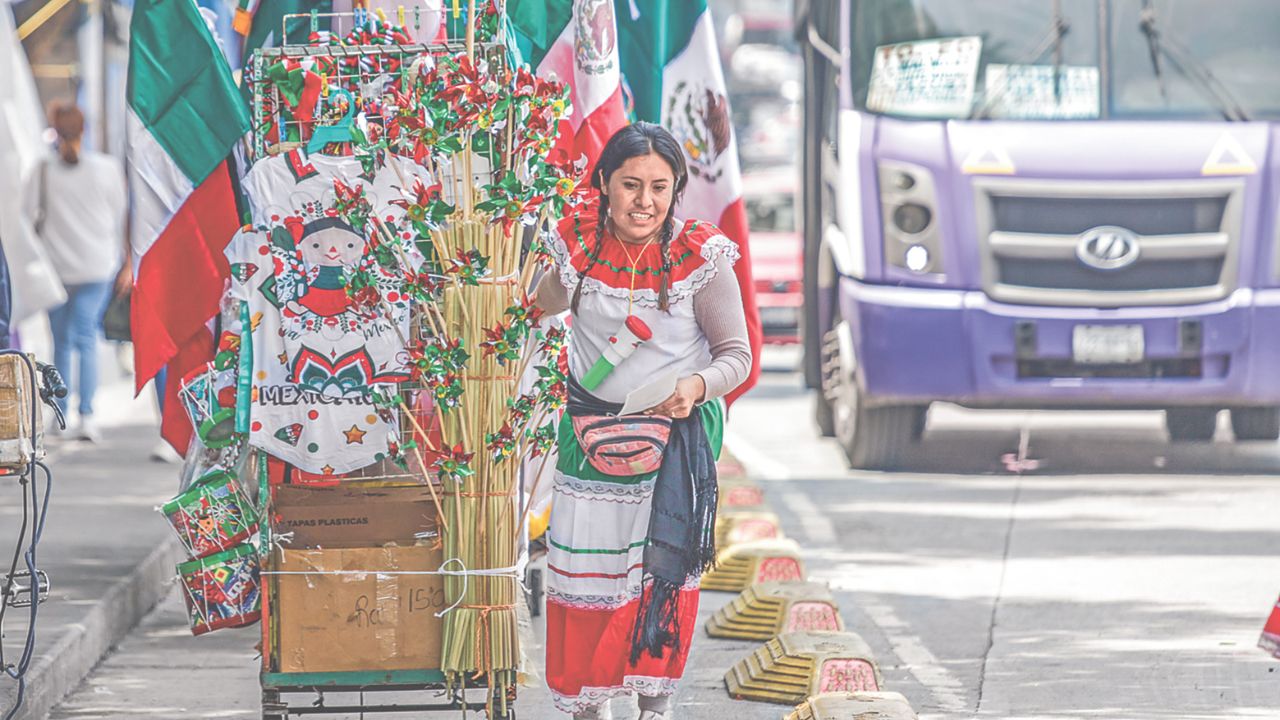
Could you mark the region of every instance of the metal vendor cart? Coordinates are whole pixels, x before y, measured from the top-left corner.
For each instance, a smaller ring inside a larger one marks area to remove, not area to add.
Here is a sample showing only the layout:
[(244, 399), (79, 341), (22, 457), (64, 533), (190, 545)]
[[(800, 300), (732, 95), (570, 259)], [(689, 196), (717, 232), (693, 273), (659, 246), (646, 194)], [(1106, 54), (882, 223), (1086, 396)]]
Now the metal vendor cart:
[[(262, 548), (276, 548), (263, 557), (261, 699), (263, 720), (278, 720), (311, 715), (451, 711), (467, 716), (470, 711), (490, 711), (494, 720), (514, 720), (514, 697), (491, 697), (488, 687), (448, 686), (443, 672), (437, 666), (389, 670), (374, 668), (338, 671), (292, 672), (282, 654), (282, 633), (291, 621), (281, 601), (290, 578), (278, 574), (283, 551), (277, 537), (272, 539), (269, 519), (275, 515), (271, 499), (274, 494), (266, 475), (265, 456), (258, 454), (259, 502), (264, 511)], [(284, 112), (279, 91), (268, 76), (268, 69), (285, 59), (333, 58), (342, 75), (328, 77), (342, 85), (376, 88), (376, 83), (365, 86), (364, 63), (342, 60), (396, 57), (406, 68), (423, 56), (457, 52), (464, 46), (452, 43), (447, 45), (399, 44), (336, 47), (294, 44), (256, 51), (247, 71), (253, 94), (250, 158), (256, 160), (304, 146), (301, 142), (288, 142), (288, 128), (299, 124)], [(387, 474), (385, 464), (378, 469), (344, 476), (342, 488), (399, 488), (422, 486), (423, 473)], [(353, 19), (353, 14), (312, 15), (286, 16), (280, 37), (288, 39), (289, 23), (310, 22), (314, 33), (318, 17), (328, 17), (337, 25)], [(401, 422), (401, 432), (411, 439), (415, 430)], [(474, 176), (470, 182), (486, 180)], [(422, 332), (415, 321), (415, 332)]]

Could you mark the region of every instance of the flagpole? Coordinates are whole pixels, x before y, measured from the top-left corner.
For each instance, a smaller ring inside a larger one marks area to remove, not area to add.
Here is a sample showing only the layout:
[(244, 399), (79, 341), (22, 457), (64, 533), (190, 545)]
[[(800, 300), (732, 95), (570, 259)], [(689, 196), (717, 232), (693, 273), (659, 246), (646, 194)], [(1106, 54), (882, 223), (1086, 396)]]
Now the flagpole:
[[(462, 207), (464, 219), (470, 219), (474, 200), (472, 165), (472, 148), (470, 132), (468, 133), (463, 156), (464, 180), (463, 188), (459, 188), (462, 192), (463, 200)], [(476, 0), (468, 0), (468, 10), (466, 18), (466, 53), (474, 69), (476, 67), (475, 48), (475, 23)]]
[(467, 23), (466, 36), (466, 51), (468, 56), (474, 64), (475, 58), (474, 54), (475, 26), (476, 0), (468, 0), (468, 11), (466, 19)]

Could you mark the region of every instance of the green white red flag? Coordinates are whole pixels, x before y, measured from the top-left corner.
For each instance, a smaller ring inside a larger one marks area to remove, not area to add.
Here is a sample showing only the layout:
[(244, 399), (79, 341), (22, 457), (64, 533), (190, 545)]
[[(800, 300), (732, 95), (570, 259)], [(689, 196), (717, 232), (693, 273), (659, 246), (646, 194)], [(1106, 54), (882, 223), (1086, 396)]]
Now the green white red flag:
[(623, 103), (615, 17), (612, 0), (513, 0), (508, 6), (508, 14), (516, 30), (523, 38), (522, 49), (525, 59), (540, 77), (554, 77), (570, 86), (572, 110), (562, 131), (561, 145), (575, 159), (584, 154), (592, 165), (610, 136), (628, 122)]
[[(170, 370), (166, 400), (173, 399), (180, 379), (190, 370), (211, 359), (213, 344), (207, 323), (216, 315), (229, 271), (223, 250), (239, 226), (236, 198), (227, 159), (235, 145), (250, 128), (249, 118), (225, 59), (192, 0), (136, 0), (131, 21), (127, 98), (129, 176), (132, 198), (130, 244), (135, 283), (131, 316), (138, 390), (164, 367)], [(190, 428), (177, 402), (167, 402), (162, 433), (179, 450), (185, 450)]]

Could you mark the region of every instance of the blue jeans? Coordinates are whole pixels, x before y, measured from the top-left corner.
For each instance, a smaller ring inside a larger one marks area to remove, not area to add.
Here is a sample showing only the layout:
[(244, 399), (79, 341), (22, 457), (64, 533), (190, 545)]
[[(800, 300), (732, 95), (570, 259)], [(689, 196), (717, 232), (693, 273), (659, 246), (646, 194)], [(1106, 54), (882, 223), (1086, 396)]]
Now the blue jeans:
[[(69, 298), (66, 303), (48, 312), (54, 343), (54, 362), (63, 375), (70, 391), (78, 394), (80, 415), (85, 416), (93, 415), (93, 399), (98, 385), (98, 340), (101, 333), (101, 321), (113, 287), (110, 281), (65, 286)], [(78, 373), (72, 373), (72, 351), (78, 355)], [(68, 405), (67, 398), (57, 400), (65, 414)]]

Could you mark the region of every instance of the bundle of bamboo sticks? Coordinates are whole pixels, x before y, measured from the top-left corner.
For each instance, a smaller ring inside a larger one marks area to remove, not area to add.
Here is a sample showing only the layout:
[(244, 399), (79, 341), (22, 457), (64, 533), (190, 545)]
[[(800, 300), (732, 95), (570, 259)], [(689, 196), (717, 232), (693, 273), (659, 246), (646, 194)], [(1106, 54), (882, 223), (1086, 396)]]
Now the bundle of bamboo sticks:
[[(463, 149), (435, 166), (454, 169), (454, 211), (426, 238), (445, 287), (417, 307), (440, 347), (465, 347), (465, 360), (432, 380), (437, 383), (459, 383), (462, 392), (454, 404), (436, 403), (442, 415), (443, 448), (433, 448), (441, 458), (434, 467), (443, 487), (441, 507), (444, 556), (451, 565), (445, 584), (448, 601), (457, 605), (445, 615), (441, 666), (454, 686), (489, 685), (491, 701), (504, 704), (513, 694), (520, 657), (515, 603), (523, 601), (516, 571), (525, 520), (521, 505), (519, 475), (523, 459), (546, 452), (547, 434), (538, 432), (562, 401), (555, 376), (534, 395), (519, 395), (519, 382), (542, 339), (532, 329), (529, 287), (536, 266), (543, 261), (539, 253), (522, 253), (522, 221), (540, 227), (556, 218), (577, 179), (569, 167), (552, 168), (538, 158), (568, 107), (533, 109), (546, 115), (541, 123), (522, 123), (518, 104), (510, 103), (502, 130), (489, 136), (481, 153), (472, 147), (473, 134), (463, 132)], [(468, 30), (467, 57), (483, 85), (486, 71), (512, 93), (529, 92), (502, 63), (503, 52), (489, 52), (480, 63), (472, 29)], [(523, 177), (517, 190), (495, 202), (499, 178)], [(473, 166), (483, 161), (495, 181), (488, 185), (475, 184)], [(470, 17), (476, 17), (475, 0), (469, 0)], [(563, 94), (561, 85), (549, 92)]]

